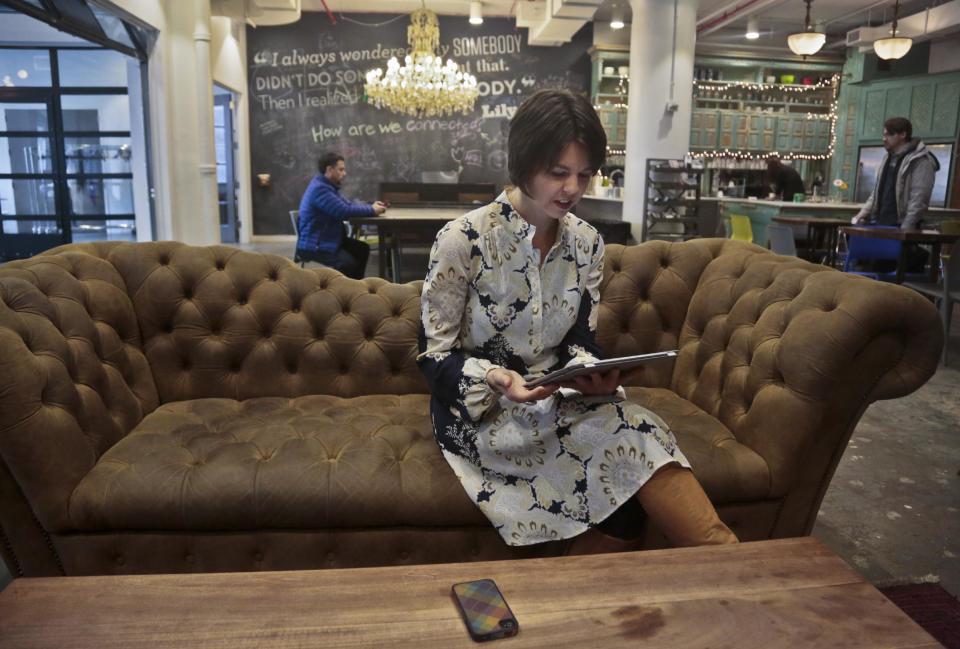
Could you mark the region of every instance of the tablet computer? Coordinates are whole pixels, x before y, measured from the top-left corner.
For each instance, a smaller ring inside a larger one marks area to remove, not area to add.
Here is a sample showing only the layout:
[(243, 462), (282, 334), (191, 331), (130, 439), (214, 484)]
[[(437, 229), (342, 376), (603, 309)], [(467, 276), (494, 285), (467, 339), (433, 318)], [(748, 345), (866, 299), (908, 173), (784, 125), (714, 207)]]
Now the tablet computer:
[(530, 380), (524, 384), (525, 388), (530, 389), (540, 386), (562, 382), (572, 379), (577, 376), (598, 372), (604, 373), (614, 369), (624, 370), (656, 361), (673, 359), (677, 357), (679, 350), (668, 351), (598, 360), (586, 363), (580, 363), (556, 370), (538, 378)]

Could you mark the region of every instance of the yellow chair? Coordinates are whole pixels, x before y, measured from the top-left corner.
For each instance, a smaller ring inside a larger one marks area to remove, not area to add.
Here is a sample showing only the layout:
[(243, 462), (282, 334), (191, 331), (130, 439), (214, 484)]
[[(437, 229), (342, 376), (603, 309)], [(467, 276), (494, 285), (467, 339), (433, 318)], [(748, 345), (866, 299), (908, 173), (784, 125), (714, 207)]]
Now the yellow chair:
[(939, 228), (940, 231), (945, 234), (960, 234), (960, 219), (948, 219), (950, 220), (945, 220), (940, 223)]
[(731, 239), (753, 243), (753, 236), (751, 222), (748, 216), (735, 214), (730, 214), (731, 232)]

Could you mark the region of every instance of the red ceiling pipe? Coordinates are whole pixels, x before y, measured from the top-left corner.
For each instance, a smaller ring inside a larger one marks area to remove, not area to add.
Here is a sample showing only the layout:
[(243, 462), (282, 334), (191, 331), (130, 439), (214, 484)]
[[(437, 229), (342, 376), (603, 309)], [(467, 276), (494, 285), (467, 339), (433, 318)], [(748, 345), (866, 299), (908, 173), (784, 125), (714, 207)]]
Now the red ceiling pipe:
[(326, 2), (326, 0), (321, 0), (322, 3), (328, 17), (332, 24), (336, 24), (336, 19), (334, 15), (331, 11)]
[(743, 4), (738, 6), (729, 12), (725, 12), (721, 15), (706, 23), (697, 26), (697, 33), (698, 33), (726, 20), (762, 0), (748, 0)]

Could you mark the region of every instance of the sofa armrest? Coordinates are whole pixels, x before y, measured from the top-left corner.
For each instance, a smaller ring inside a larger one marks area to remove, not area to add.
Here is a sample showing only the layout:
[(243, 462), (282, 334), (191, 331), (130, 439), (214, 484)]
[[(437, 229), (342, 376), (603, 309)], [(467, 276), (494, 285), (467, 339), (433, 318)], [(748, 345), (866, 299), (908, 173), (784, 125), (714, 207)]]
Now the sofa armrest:
[[(672, 389), (719, 419), (741, 442), (760, 454), (771, 468), (770, 498), (786, 495), (800, 470), (815, 470), (807, 453), (814, 445), (830, 458), (816, 458), (816, 463), (835, 463), (858, 418), (869, 402), (906, 395), (921, 386), (935, 372), (944, 338), (937, 311), (929, 302), (911, 290), (837, 272), (805, 262), (772, 255), (752, 246), (738, 255), (721, 255), (705, 270), (691, 303), (680, 341), (681, 350), (672, 379)], [(832, 467), (827, 467), (827, 480), (832, 474)]]

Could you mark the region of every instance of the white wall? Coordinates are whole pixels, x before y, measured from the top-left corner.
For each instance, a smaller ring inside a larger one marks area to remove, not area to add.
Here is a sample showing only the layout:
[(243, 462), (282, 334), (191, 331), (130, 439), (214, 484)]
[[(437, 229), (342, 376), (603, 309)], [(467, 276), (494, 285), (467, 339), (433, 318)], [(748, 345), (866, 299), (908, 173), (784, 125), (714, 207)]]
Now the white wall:
[(247, 95), (246, 28), (226, 17), (213, 17), (211, 21), (211, 51), (213, 78), (215, 82), (235, 92), (234, 128), (237, 145), (235, 164), (235, 172), (238, 183), (238, 219), (240, 223), (240, 243), (249, 243), (252, 231), (252, 206), (250, 161), (249, 118)]
[(209, 78), (238, 92), (236, 134), (238, 138), (237, 175), (240, 182), (239, 201), (242, 240), (249, 240), (251, 206), (249, 180), (249, 148), (245, 91), (246, 87), (245, 33), (242, 26), (234, 27), (228, 19), (209, 19), (208, 0), (112, 0), (113, 7), (157, 30), (158, 36), (148, 59), (150, 122), (158, 239), (171, 239), (199, 245), (219, 243), (220, 235), (215, 178), (211, 157), (213, 149), (212, 86), (202, 91), (199, 86), (202, 81), (198, 58), (204, 56), (206, 47), (197, 45), (196, 36), (209, 31)]

